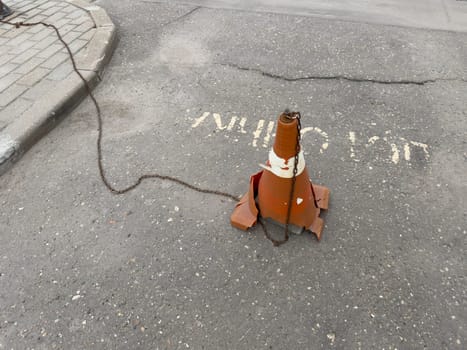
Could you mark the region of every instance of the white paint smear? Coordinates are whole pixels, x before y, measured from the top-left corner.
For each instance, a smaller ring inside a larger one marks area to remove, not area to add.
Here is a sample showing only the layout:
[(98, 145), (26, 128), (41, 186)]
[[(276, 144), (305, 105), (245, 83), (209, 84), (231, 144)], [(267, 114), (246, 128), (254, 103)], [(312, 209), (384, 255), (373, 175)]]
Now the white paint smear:
[(227, 128), (227, 127), (222, 125), (222, 119), (219, 113), (213, 113), (213, 116), (218, 130), (223, 130)]
[(230, 122), (227, 127), (227, 130), (230, 131), (232, 130), (238, 118), (237, 116), (233, 116), (230, 121)]
[(404, 157), (406, 161), (410, 161), (411, 154), (410, 149), (409, 143), (408, 145), (407, 142), (404, 146)]
[(355, 153), (354, 148), (356, 141), (356, 133), (352, 131), (350, 131), (349, 134), (349, 139), (351, 143), (350, 156), (351, 158), (355, 158)]
[(329, 139), (328, 134), (321, 129), (317, 127), (306, 127), (301, 129), (301, 133), (302, 139), (307, 133), (312, 132), (316, 133), (319, 135), (323, 138), (324, 138), (324, 141), (320, 148), (320, 153), (324, 153), (324, 152), (329, 146)]
[(273, 130), (275, 123), (276, 122), (270, 121), (267, 128), (266, 135), (264, 138), (263, 145), (264, 148), (267, 148), (271, 137), (271, 134)]
[(429, 157), (428, 146), (427, 144), (419, 143), (421, 142), (410, 141), (411, 144), (415, 146), (421, 147), (425, 153), (427, 157)]
[(265, 120), (259, 120), (258, 123), (256, 131), (253, 134), (254, 137), (252, 145), (253, 147), (257, 147), (257, 141), (261, 134), (264, 127)]
[(394, 164), (398, 164), (399, 162), (399, 151), (396, 145), (395, 144), (391, 144), (392, 155), (391, 159)]
[(380, 139), (380, 137), (378, 136), (374, 136), (372, 137), (368, 140), (368, 144), (376, 144), (374, 143)]
[(246, 131), (244, 129), (247, 119), (248, 118), (242, 117), (239, 123), (240, 129), (239, 131), (244, 134), (246, 134)]
[(196, 118), (194, 123), (192, 124), (192, 128), (195, 128), (199, 126), (210, 114), (210, 112), (204, 112), (202, 116), (198, 118)]

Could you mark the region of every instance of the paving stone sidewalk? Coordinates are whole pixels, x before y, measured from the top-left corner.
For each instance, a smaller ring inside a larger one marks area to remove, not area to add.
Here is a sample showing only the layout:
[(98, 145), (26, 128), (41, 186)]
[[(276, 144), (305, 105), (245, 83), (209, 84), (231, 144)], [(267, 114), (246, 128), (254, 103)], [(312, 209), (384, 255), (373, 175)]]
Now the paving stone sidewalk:
[[(43, 25), (37, 25), (29, 27), (17, 27), (0, 22), (0, 175), (6, 171), (20, 156), (51, 128), (86, 95), (84, 84), (73, 70), (72, 64), (66, 49), (60, 41), (54, 30)], [(75, 57), (78, 69), (93, 87), (100, 79), (104, 67), (110, 58), (115, 41), (115, 26), (103, 9), (83, 0), (54, 1), (42, 0), (9, 0), (5, 2), (15, 13), (3, 20), (11, 22), (44, 22), (56, 26)]]

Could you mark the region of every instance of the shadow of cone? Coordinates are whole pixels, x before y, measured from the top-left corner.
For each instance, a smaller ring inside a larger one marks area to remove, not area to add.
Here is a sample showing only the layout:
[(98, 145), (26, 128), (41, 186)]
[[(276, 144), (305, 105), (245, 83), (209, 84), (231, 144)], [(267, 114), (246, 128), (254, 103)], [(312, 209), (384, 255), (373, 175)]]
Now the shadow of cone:
[(286, 225), (292, 186), (294, 176), (293, 171), (297, 158), (295, 182), (290, 211), (289, 224), (311, 231), (320, 239), (324, 224), (323, 220), (319, 217), (321, 209), (328, 209), (329, 196), (330, 192), (328, 188), (312, 184), (305, 165), (303, 151), (297, 148), (297, 142), (299, 135), (298, 120), (290, 118), (284, 113), (279, 117), (274, 145), (269, 154), (268, 162), (263, 166), (263, 170), (251, 176), (249, 190), (237, 204), (231, 217), (231, 225), (244, 231), (256, 224), (258, 215), (265, 219), (269, 218), (280, 224)]

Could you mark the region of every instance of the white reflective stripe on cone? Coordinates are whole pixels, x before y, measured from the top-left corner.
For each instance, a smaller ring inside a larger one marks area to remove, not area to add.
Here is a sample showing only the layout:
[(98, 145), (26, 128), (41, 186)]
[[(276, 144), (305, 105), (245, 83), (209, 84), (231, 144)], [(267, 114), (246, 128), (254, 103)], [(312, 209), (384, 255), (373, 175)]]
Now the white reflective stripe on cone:
[[(277, 176), (283, 178), (293, 178), (293, 172), (295, 161), (295, 157), (292, 157), (287, 160), (281, 158), (276, 155), (272, 148), (269, 153), (269, 165), (260, 164), (261, 167), (271, 172)], [(297, 176), (302, 173), (305, 168), (305, 161), (303, 151), (300, 151), (298, 157)]]

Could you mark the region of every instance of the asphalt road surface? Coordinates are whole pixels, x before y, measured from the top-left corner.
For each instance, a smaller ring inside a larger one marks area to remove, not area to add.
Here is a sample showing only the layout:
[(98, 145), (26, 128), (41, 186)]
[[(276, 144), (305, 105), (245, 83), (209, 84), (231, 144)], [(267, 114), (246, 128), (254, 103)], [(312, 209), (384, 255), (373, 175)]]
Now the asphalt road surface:
[[(105, 8), (119, 27), (120, 43), (96, 93), (102, 108), (105, 126), (103, 150), (106, 173), (117, 188), (125, 187), (143, 173), (158, 171), (206, 188), (221, 190), (240, 195), (247, 190), (249, 176), (265, 161), (273, 139), (273, 123), (284, 108), (301, 111), (306, 162), (313, 181), (331, 188), (331, 201), (321, 242), (309, 234), (296, 235), (281, 248), (274, 248), (257, 227), (246, 233), (230, 227), (229, 218), (235, 202), (189, 190), (169, 182), (150, 180), (126, 195), (114, 196), (102, 185), (96, 164), (96, 116), (88, 99), (31, 150), (0, 181), (0, 349), (465, 349), (467, 341), (466, 281), (467, 151), (467, 33), (435, 30), (425, 24), (391, 25), (369, 14), (365, 20), (340, 15), (338, 2), (330, 18), (313, 15), (313, 7), (298, 14), (292, 2), (288, 11), (284, 1), (264, 9), (264, 0), (244, 8), (241, 3), (217, 4), (103, 0), (96, 3)], [(271, 226), (271, 231), (279, 238), (283, 229)], [(462, 4), (446, 1), (448, 7)]]

